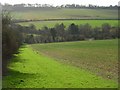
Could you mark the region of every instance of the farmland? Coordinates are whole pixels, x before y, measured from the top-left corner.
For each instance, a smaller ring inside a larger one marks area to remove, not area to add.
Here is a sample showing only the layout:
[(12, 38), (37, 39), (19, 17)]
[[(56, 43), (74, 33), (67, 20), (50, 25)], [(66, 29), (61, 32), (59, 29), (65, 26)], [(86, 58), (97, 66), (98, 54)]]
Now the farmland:
[(118, 86), (118, 40), (119, 36), (118, 35), (119, 28), (118, 27), (118, 10), (114, 7), (86, 7), (82, 8), (82, 7), (78, 8), (58, 7), (36, 7), (30, 6), (32, 4), (28, 4), (29, 6), (25, 7), (18, 4), (12, 6), (8, 5), (3, 7), (9, 7), (10, 13), (5, 11), (5, 14), (3, 11), (3, 16), (2, 20), (3, 24), (2, 44), (2, 56), (3, 60), (2, 64), (3, 76), (2, 84), (3, 88), (117, 88)]
[(66, 27), (66, 28), (72, 23), (76, 24), (77, 25), (89, 23), (92, 27), (101, 27), (102, 24), (107, 23), (108, 23), (112, 26), (118, 26), (118, 21), (116, 20), (66, 20), (62, 21), (64, 20), (61, 20), (57, 21), (41, 21), (27, 22), (17, 23), (23, 26), (29, 26), (30, 24), (34, 24), (36, 27), (36, 29), (40, 29), (45, 26), (49, 27), (49, 28), (53, 27), (57, 24), (59, 24), (63, 23)]
[(36, 44), (28, 45), (21, 47), (19, 51), (20, 52), (19, 54), (15, 54), (11, 62), (8, 67), (9, 69), (9, 75), (4, 77), (3, 80), (3, 87), (20, 88), (54, 88), (59, 87), (66, 88), (70, 87), (70, 88), (74, 87), (87, 88), (99, 88), (103, 87), (112, 88), (117, 87), (117, 56), (117, 44), (118, 44), (117, 40), (113, 39), (115, 40), (104, 40), (88, 41), (68, 42), (58, 43), (40, 44)]
[(18, 19), (22, 20), (20, 19), (27, 20), (37, 20), (52, 19), (117, 19), (118, 17), (118, 10), (114, 9), (69, 9), (63, 8), (59, 9), (55, 8), (32, 8), (34, 9), (30, 8), (25, 8), (23, 9), (19, 9), (15, 10), (17, 9), (11, 11), (11, 13), (13, 17), (13, 19)]
[[(66, 28), (72, 23), (74, 23), (78, 25), (88, 23), (94, 27), (99, 26), (100, 26), (104, 23), (108, 23), (113, 26), (117, 26), (118, 22), (117, 20), (66, 20), (65, 19), (117, 19), (118, 18), (118, 14), (117, 10), (113, 9), (74, 9), (60, 8), (62, 9), (54, 8), (39, 8), (33, 9), (35, 8), (31, 9), (27, 8), (23, 10), (19, 9), (21, 10), (13, 10), (11, 13), (13, 17), (13, 19), (28, 20), (33, 20), (32, 22), (27, 22), (17, 23), (24, 26), (29, 26), (27, 25), (33, 24), (35, 25), (37, 29), (41, 29), (43, 26), (54, 27), (58, 22), (58, 24), (63, 23), (65, 24)], [(60, 19), (59, 20), (56, 21), (57, 20), (50, 21), (49, 20), (49, 19)], [(40, 21), (34, 21), (34, 20), (44, 20)], [(60, 20), (61, 19), (63, 19), (65, 20), (62, 20)], [(46, 21), (44, 21), (45, 20), (47, 20), (49, 21)]]
[(118, 44), (117, 40), (99, 40), (97, 41), (87, 41), (73, 42), (57, 43), (51, 44), (43, 44), (39, 45), (39, 44), (32, 45), (32, 47), (36, 50), (41, 52), (44, 53), (44, 54), (57, 59), (60, 61), (65, 62), (69, 64), (75, 65), (75, 66), (89, 70), (96, 73), (96, 74), (101, 75), (107, 79), (109, 75), (110, 76), (109, 78), (114, 79), (116, 78), (117, 81), (117, 57), (118, 59), (117, 50), (117, 44)]

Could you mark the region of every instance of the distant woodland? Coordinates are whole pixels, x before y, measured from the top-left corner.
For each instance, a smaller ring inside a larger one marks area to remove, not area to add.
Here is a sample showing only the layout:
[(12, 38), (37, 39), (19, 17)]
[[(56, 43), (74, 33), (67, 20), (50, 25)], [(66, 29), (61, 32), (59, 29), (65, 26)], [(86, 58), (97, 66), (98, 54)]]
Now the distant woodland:
[(33, 4), (28, 4), (30, 3), (26, 4), (22, 3), (23, 4), (15, 4), (13, 5), (6, 3), (3, 5), (1, 5), (5, 8), (17, 8), (30, 7), (35, 8), (33, 7), (42, 8), (108, 8), (113, 9), (114, 8), (118, 8), (118, 5), (112, 6), (114, 5), (106, 6), (101, 6), (89, 4), (88, 6), (84, 5), (74, 4), (67, 4), (56, 6), (54, 6), (50, 4), (37, 4), (39, 3)]

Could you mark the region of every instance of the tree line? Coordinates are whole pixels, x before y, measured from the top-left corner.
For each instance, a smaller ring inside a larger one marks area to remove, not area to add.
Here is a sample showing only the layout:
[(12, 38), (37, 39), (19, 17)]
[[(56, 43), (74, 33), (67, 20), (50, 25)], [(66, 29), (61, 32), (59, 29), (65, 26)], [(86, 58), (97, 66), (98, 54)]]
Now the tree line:
[(17, 51), (22, 43), (22, 41), (21, 34), (23, 33), (21, 33), (16, 29), (12, 27), (11, 22), (11, 17), (9, 12), (4, 11), (3, 13), (2, 11), (2, 74), (5, 75), (7, 71), (7, 65), (9, 61), (9, 60), (15, 52), (16, 54), (17, 52)]
[(90, 4), (86, 5), (74, 4), (67, 4), (56, 6), (49, 4), (38, 4), (40, 3), (30, 4), (31, 3), (26, 4), (22, 3), (23, 4), (15, 4), (13, 5), (6, 3), (3, 5), (2, 4), (3, 8), (22, 8), (26, 7), (35, 8), (91, 8), (92, 9), (105, 8), (103, 9), (107, 8), (112, 9), (116, 9), (120, 6), (116, 5), (112, 6), (114, 5), (105, 6), (102, 6)]
[(24, 43), (32, 44), (35, 43), (46, 43), (57, 42), (74, 41), (86, 40), (93, 39), (98, 40), (109, 39), (113, 39), (118, 38), (118, 27), (112, 26), (110, 24), (106, 23), (103, 24), (99, 27), (95, 27), (93, 28), (90, 24), (86, 23), (86, 24), (77, 25), (73, 23), (71, 23), (67, 28), (62, 22), (61, 24), (57, 24), (52, 28), (48, 28), (50, 27), (45, 26), (41, 29), (37, 30), (36, 29), (35, 25), (31, 24), (30, 26), (26, 26), (14, 25), (15, 28), (15, 26), (19, 28), (18, 30), (23, 34), (24, 39)]

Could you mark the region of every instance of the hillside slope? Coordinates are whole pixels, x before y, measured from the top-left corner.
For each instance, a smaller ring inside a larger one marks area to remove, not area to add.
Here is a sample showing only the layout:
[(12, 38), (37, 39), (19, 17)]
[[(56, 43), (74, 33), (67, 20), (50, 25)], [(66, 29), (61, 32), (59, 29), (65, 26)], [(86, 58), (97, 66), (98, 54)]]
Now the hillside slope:
[(116, 9), (68, 9), (64, 8), (60, 9), (54, 8), (32, 8), (34, 9), (30, 8), (23, 8), (25, 9), (12, 10), (11, 12), (12, 14), (14, 19), (18, 19), (33, 20), (37, 20), (52, 19), (117, 19), (118, 17), (118, 10)]

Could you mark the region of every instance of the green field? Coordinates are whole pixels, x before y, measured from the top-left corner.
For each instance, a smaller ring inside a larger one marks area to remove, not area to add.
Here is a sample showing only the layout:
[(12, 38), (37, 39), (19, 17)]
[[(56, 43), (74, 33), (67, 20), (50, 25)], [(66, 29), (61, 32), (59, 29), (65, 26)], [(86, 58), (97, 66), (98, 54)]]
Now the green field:
[(103, 23), (108, 23), (112, 26), (118, 26), (118, 21), (116, 20), (66, 20), (62, 21), (64, 20), (61, 20), (57, 21), (37, 21), (31, 22), (27, 22), (17, 23), (23, 26), (29, 26), (30, 24), (34, 24), (38, 30), (39, 29), (40, 29), (45, 26), (52, 27), (53, 27), (57, 24), (59, 24), (63, 23), (66, 27), (67, 28), (70, 24), (74, 23), (78, 25), (83, 24), (89, 23), (92, 27), (96, 27), (96, 26), (100, 27)]
[(32, 8), (34, 9), (30, 8), (26, 8), (28, 9), (20, 9), (11, 11), (12, 17), (13, 15), (13, 19), (18, 19), (33, 20), (37, 20), (52, 19), (102, 19), (100, 18), (105, 19), (117, 19), (118, 17), (118, 10), (112, 9), (67, 9), (63, 8), (59, 9), (55, 8)]
[(65, 62), (68, 64), (76, 66), (80, 68), (82, 68), (93, 72), (101, 76), (101, 74), (104, 78), (108, 78), (117, 80), (117, 66), (118, 54), (118, 49), (117, 44), (118, 46), (118, 41), (116, 40), (99, 40), (97, 41), (89, 41), (71, 42), (60, 43), (42, 44), (38, 44), (32, 45), (33, 48), (39, 52), (39, 51), (46, 55), (47, 55), (53, 58), (58, 59), (58, 61)]
[(87, 41), (69, 42), (57, 43), (41, 44), (37, 44), (27, 45), (23, 47), (20, 48), (20, 53), (15, 55), (8, 67), (9, 69), (9, 75), (3, 77), (3, 87), (16, 88), (66, 88), (74, 88), (72, 87), (78, 88), (76, 87), (85, 88), (102, 88), (100, 87), (106, 88), (104, 87), (111, 88), (117, 88), (117, 82), (116, 80), (118, 76), (117, 75), (117, 46), (118, 45), (117, 40), (99, 40), (95, 41)]
[[(11, 13), (13, 17), (13, 19), (28, 20), (40, 20), (57, 19), (117, 19), (118, 17), (118, 10), (112, 9), (69, 9), (63, 8), (59, 9), (55, 8), (27, 8), (28, 9), (13, 10)], [(28, 25), (33, 24), (35, 25), (37, 29), (41, 29), (43, 26), (54, 27), (58, 22), (58, 24), (63, 23), (65, 24), (66, 28), (72, 23), (74, 23), (78, 25), (88, 23), (94, 27), (96, 26), (100, 26), (104, 23), (108, 23), (112, 25), (112, 26), (116, 26), (118, 25), (118, 21), (116, 20), (63, 20), (65, 21), (61, 20), (57, 20), (59, 21), (40, 21), (28, 22), (18, 23), (21, 25), (26, 26), (30, 26)]]

